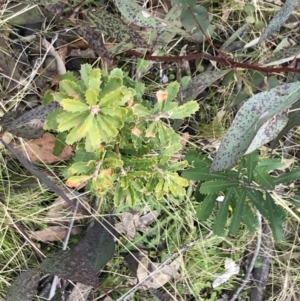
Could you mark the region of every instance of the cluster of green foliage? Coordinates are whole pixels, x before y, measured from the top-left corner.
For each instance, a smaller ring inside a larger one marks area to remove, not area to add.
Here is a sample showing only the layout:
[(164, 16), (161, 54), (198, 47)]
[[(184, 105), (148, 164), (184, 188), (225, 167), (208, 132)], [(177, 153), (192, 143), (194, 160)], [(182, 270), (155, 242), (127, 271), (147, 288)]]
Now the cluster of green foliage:
[(209, 172), (212, 162), (206, 155), (192, 151), (186, 154), (185, 158), (192, 167), (183, 171), (182, 176), (190, 180), (198, 181), (198, 185), (195, 191), (195, 197), (199, 203), (196, 209), (196, 216), (200, 221), (204, 221), (209, 218), (216, 208), (216, 201), (219, 196), (224, 197), (217, 213), (214, 229), (215, 234), (222, 236), (229, 234), (236, 235), (240, 229), (241, 223), (247, 226), (248, 230), (252, 232), (256, 231), (257, 227), (257, 221), (254, 210), (256, 207), (262, 215), (268, 222), (272, 230), (274, 238), (278, 240), (282, 239), (282, 224), (287, 212), (280, 205), (276, 204), (273, 194), (276, 185), (287, 183), (300, 178), (300, 169), (298, 168), (278, 176), (274, 171), (281, 166), (281, 159), (259, 158), (258, 151), (256, 150), (242, 158), (239, 162), (237, 169), (230, 168), (222, 172)]
[(49, 114), (47, 128), (59, 132), (59, 136), (66, 143), (74, 147), (75, 153), (72, 163), (65, 173), (68, 187), (84, 187), (97, 195), (113, 194), (116, 207), (125, 201), (131, 206), (142, 200), (144, 196), (153, 195), (159, 200), (166, 194), (171, 194), (175, 196), (184, 196), (188, 181), (178, 175), (177, 171), (186, 167), (187, 162), (183, 161), (172, 164), (170, 160), (182, 147), (180, 135), (176, 133), (168, 123), (172, 119), (182, 119), (197, 111), (198, 105), (194, 100), (179, 106), (175, 99), (179, 89), (179, 84), (175, 82), (167, 86), (165, 91), (158, 91), (157, 96), (157, 101), (154, 105), (142, 99), (144, 85), (132, 81), (119, 69), (113, 69), (109, 75), (97, 68), (93, 69), (90, 65), (86, 64), (81, 67), (81, 78), (79, 79), (69, 72), (62, 76), (59, 92), (53, 94), (53, 100), (59, 102), (61, 107)]

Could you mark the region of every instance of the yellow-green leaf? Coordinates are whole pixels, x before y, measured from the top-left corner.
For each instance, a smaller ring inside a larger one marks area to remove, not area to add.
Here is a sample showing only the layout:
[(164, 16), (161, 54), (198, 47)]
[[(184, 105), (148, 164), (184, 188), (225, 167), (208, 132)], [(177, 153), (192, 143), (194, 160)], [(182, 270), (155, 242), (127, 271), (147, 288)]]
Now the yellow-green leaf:
[(62, 103), (60, 103), (64, 110), (71, 112), (83, 112), (88, 110), (90, 108), (87, 105), (77, 100), (71, 99), (65, 99), (60, 102)]
[(96, 91), (94, 90), (87, 90), (85, 96), (86, 96), (86, 100), (88, 104), (90, 107), (96, 105), (98, 101), (98, 95)]

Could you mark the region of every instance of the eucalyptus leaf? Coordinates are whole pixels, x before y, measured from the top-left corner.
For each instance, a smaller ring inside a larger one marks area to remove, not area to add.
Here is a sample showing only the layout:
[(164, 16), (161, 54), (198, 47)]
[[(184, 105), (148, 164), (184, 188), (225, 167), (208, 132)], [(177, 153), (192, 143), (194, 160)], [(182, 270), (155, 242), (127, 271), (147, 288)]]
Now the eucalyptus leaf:
[(294, 82), (296, 83), (285, 84), (272, 89), (271, 90), (262, 92), (255, 95), (244, 104), (238, 112), (231, 126), (225, 135), (218, 150), (214, 160), (211, 166), (211, 171), (219, 171), (227, 168), (233, 165), (247, 150), (251, 144), (260, 128), (269, 120), (287, 109), (300, 98), (300, 82)]
[(35, 294), (37, 290), (40, 279), (40, 271), (37, 269), (31, 269), (21, 273), (14, 281), (10, 287), (8, 291), (6, 296), (5, 301), (15, 301), (19, 300), (26, 301), (32, 301)]
[(299, 3), (299, 0), (287, 0), (279, 11), (274, 17), (269, 24), (262, 35), (259, 40), (259, 43), (263, 42), (266, 39), (280, 28), (288, 19), (296, 7)]
[(116, 232), (113, 227), (113, 218), (102, 219), (100, 222), (95, 221), (94, 225), (89, 230), (86, 234), (75, 247), (68, 251), (61, 251), (55, 254), (53, 257), (45, 259), (41, 264), (41, 270), (45, 272), (63, 277), (72, 281), (78, 282), (96, 287), (98, 284), (98, 280), (97, 273), (103, 268), (113, 255), (115, 246), (114, 239)]

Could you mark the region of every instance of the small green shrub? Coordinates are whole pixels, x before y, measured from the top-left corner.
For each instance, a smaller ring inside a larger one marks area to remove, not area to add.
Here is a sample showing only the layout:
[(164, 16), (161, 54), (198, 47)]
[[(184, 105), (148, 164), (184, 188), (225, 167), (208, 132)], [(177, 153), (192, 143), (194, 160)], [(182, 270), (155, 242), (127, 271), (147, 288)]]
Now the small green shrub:
[(95, 194), (100, 195), (110, 194), (114, 196), (114, 201), (116, 206), (120, 205), (125, 199), (129, 206), (137, 203), (146, 195), (153, 195), (159, 200), (166, 194), (171, 194), (175, 196), (184, 196), (188, 181), (178, 175), (177, 171), (182, 169), (187, 165), (186, 161), (171, 163), (170, 158), (182, 148), (180, 135), (173, 130), (170, 124), (172, 119), (183, 119), (198, 110), (198, 104), (194, 101), (190, 101), (180, 106), (174, 100), (179, 90), (179, 84), (175, 82), (167, 86), (166, 91), (157, 91), (157, 101), (154, 105), (142, 99), (144, 88), (142, 84), (133, 82), (119, 69), (113, 69), (109, 75), (97, 68), (93, 69), (90, 65), (86, 64), (81, 67), (81, 78), (77, 79), (73, 74), (69, 73), (63, 75), (58, 92), (53, 95), (53, 100), (59, 102), (61, 107), (48, 116), (47, 129), (53, 130), (60, 133), (60, 137), (64, 137), (65, 143), (73, 146), (75, 151), (73, 161), (65, 173), (68, 187), (84, 186)]

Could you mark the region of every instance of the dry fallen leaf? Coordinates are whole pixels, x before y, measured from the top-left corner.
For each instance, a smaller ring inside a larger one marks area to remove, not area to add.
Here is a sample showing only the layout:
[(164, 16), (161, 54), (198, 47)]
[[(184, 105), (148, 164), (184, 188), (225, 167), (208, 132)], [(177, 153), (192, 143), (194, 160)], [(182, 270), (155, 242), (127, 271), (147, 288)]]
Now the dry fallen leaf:
[[(143, 282), (142, 287), (146, 289), (151, 288), (157, 289), (164, 285), (172, 279), (178, 278), (179, 274), (178, 272), (182, 262), (182, 258), (180, 256), (168, 265), (164, 265), (162, 268), (158, 268), (153, 274), (150, 278)], [(146, 255), (142, 254), (144, 256), (140, 257), (140, 258), (137, 270), (137, 277), (140, 282), (156, 269), (160, 264), (156, 263), (152, 263)]]
[(49, 133), (45, 133), (42, 138), (34, 139), (29, 141), (25, 144), (16, 143), (16, 142), (12, 143), (12, 146), (15, 148), (32, 162), (52, 163), (68, 159), (73, 155), (73, 150), (71, 146), (66, 145), (60, 155), (58, 156), (53, 155), (53, 149), (55, 145), (57, 139), (53, 134)]
[[(58, 197), (51, 206), (45, 217), (45, 219), (49, 223), (53, 224), (57, 224), (68, 223), (73, 215), (73, 210), (74, 208), (72, 207), (60, 197)], [(85, 217), (90, 215), (90, 212), (88, 211), (89, 205), (86, 201), (86, 200), (81, 197), (79, 197), (80, 202), (75, 219), (75, 220), (79, 220), (80, 218)], [(76, 200), (74, 197), (74, 193), (76, 196), (76, 191), (72, 193), (70, 192), (66, 192), (66, 194), (71, 201), (75, 206)]]
[[(34, 232), (29, 235), (30, 239), (31, 239), (43, 242), (50, 242), (56, 241), (63, 240), (68, 230), (69, 229), (65, 226), (60, 225), (58, 226), (49, 226), (49, 227), (42, 230), (39, 230)], [(80, 227), (73, 227), (71, 231), (71, 235), (76, 235), (80, 234), (81, 230)]]
[(121, 215), (122, 222), (116, 224), (115, 227), (119, 233), (125, 233), (127, 237), (129, 240), (133, 240), (135, 236), (137, 231), (140, 231), (144, 233), (149, 234), (149, 230), (147, 227), (158, 217), (159, 213), (157, 211), (153, 211), (140, 217), (138, 213), (136, 214), (125, 212)]

